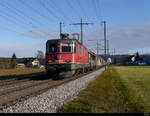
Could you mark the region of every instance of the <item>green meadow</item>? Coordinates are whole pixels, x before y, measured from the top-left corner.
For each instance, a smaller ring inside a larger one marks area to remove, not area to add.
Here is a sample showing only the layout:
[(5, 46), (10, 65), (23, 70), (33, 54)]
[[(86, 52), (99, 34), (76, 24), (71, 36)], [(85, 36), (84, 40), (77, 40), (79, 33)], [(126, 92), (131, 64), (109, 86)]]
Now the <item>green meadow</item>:
[(79, 94), (77, 98), (76, 98), (68, 104), (64, 106), (60, 112), (63, 113), (150, 113), (150, 67), (138, 66), (110, 66), (107, 71), (103, 72), (103, 74), (98, 77), (95, 81), (88, 85), (88, 88), (84, 90)]

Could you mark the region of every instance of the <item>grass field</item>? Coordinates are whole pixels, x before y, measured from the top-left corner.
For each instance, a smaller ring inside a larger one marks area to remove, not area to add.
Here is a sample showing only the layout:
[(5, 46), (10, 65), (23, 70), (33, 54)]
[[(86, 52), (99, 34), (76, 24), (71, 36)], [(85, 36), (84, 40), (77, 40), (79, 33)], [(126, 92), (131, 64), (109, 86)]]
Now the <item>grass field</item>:
[(81, 92), (78, 97), (68, 104), (64, 106), (64, 107), (61, 111), (61, 113), (126, 113), (150, 113), (150, 67), (135, 67), (137, 66), (131, 67), (118, 66), (115, 66), (111, 67), (92, 83), (90, 84), (89, 84), (88, 88)]
[(45, 69), (31, 68), (26, 68), (20, 69), (22, 68), (17, 68), (15, 69), (0, 69), (0, 77), (7, 76), (12, 76), (23, 75), (36, 73), (45, 72)]

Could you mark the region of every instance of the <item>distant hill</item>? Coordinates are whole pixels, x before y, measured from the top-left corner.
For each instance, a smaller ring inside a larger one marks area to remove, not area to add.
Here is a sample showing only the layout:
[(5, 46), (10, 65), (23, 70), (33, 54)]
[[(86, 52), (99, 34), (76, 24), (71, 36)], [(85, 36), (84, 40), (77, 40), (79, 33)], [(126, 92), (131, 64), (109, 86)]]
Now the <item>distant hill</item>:
[[(118, 64), (119, 62), (119, 64), (123, 63), (124, 64), (126, 62), (130, 62), (131, 57), (135, 56), (133, 55), (124, 54), (122, 55), (108, 55), (110, 56), (108, 57), (112, 59), (112, 63)], [(141, 59), (149, 65), (150, 65), (150, 54), (146, 54), (144, 55), (140, 55)], [(99, 55), (97, 55), (103, 58), (106, 56), (103, 54)]]
[[(125, 55), (109, 55), (110, 58), (121, 57), (119, 58), (124, 57), (130, 57), (134, 55), (123, 54)], [(106, 56), (103, 54), (99, 54), (101, 55), (97, 55), (103, 58)]]

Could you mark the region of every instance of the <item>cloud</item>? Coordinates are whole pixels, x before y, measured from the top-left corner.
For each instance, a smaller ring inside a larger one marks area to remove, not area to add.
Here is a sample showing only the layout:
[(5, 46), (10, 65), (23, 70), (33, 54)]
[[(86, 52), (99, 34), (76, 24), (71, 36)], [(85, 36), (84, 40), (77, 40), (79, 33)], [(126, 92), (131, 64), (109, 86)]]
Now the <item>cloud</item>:
[[(119, 50), (123, 51), (127, 53), (129, 51), (136, 49), (144, 48), (145, 47), (149, 47), (150, 45), (150, 22), (143, 24), (137, 24), (121, 27), (117, 28), (113, 28), (107, 29), (107, 39), (109, 40), (109, 44), (111, 48), (116, 48), (119, 52)], [(103, 30), (98, 30), (92, 33), (93, 34), (89, 34), (84, 38), (89, 39), (101, 39), (105, 38), (103, 36)], [(147, 52), (146, 50), (145, 52)]]
[(45, 44), (41, 44), (27, 45), (22, 45), (12, 44), (4, 43), (0, 43), (0, 57), (11, 57), (14, 52), (15, 52), (15, 53), (18, 58), (21, 57), (34, 57), (36, 52), (38, 51), (36, 50), (40, 50), (44, 52), (45, 54)]
[(142, 48), (133, 49), (129, 50), (130, 55), (131, 54), (133, 54), (138, 51), (138, 52), (142, 54), (145, 53), (149, 53), (150, 49), (150, 47), (144, 47)]
[(55, 31), (46, 30), (42, 29), (44, 30), (40, 29), (42, 30), (38, 29), (40, 30), (30, 30), (22, 34), (23, 36), (28, 37), (35, 39), (49, 39), (58, 38), (59, 33)]
[[(139, 51), (143, 53), (149, 53), (150, 47), (150, 22), (143, 24), (138, 24), (130, 25), (122, 27), (116, 28), (108, 28), (107, 31), (107, 38), (109, 41), (109, 45), (111, 49), (114, 48), (115, 48), (118, 54), (118, 52), (127, 53), (133, 53), (137, 51)], [(38, 49), (44, 52), (45, 52), (45, 42), (40, 44), (24, 45), (20, 45), (8, 43), (0, 43), (0, 57), (11, 57), (13, 53), (14, 52), (15, 52), (17, 57), (30, 57), (34, 56)], [(86, 41), (89, 40), (103, 40), (103, 30), (101, 29), (100, 31), (100, 29), (93, 32), (88, 33), (90, 34), (84, 33), (84, 45), (88, 48), (92, 49), (96, 49), (96, 41)], [(31, 32), (24, 33), (24, 36), (30, 36), (28, 37), (43, 39), (43, 38), (48, 39), (55, 39), (53, 38), (49, 38), (49, 36), (46, 37), (43, 33), (58, 35), (57, 32), (51, 32), (47, 30), (33, 30), (33, 32), (31, 35)], [(103, 44), (103, 41), (101, 41), (101, 44)], [(34, 35), (33, 33), (37, 32)], [(99, 52), (102, 53), (102, 51)]]

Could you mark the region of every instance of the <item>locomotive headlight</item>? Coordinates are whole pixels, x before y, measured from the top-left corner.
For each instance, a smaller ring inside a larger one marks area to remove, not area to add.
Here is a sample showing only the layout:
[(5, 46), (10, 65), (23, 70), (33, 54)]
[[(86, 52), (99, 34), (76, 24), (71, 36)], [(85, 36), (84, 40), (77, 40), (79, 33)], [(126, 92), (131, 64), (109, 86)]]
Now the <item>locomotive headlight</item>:
[(49, 60), (48, 63), (51, 63), (52, 61), (53, 60)]
[(66, 60), (66, 63), (70, 63), (70, 60)]

